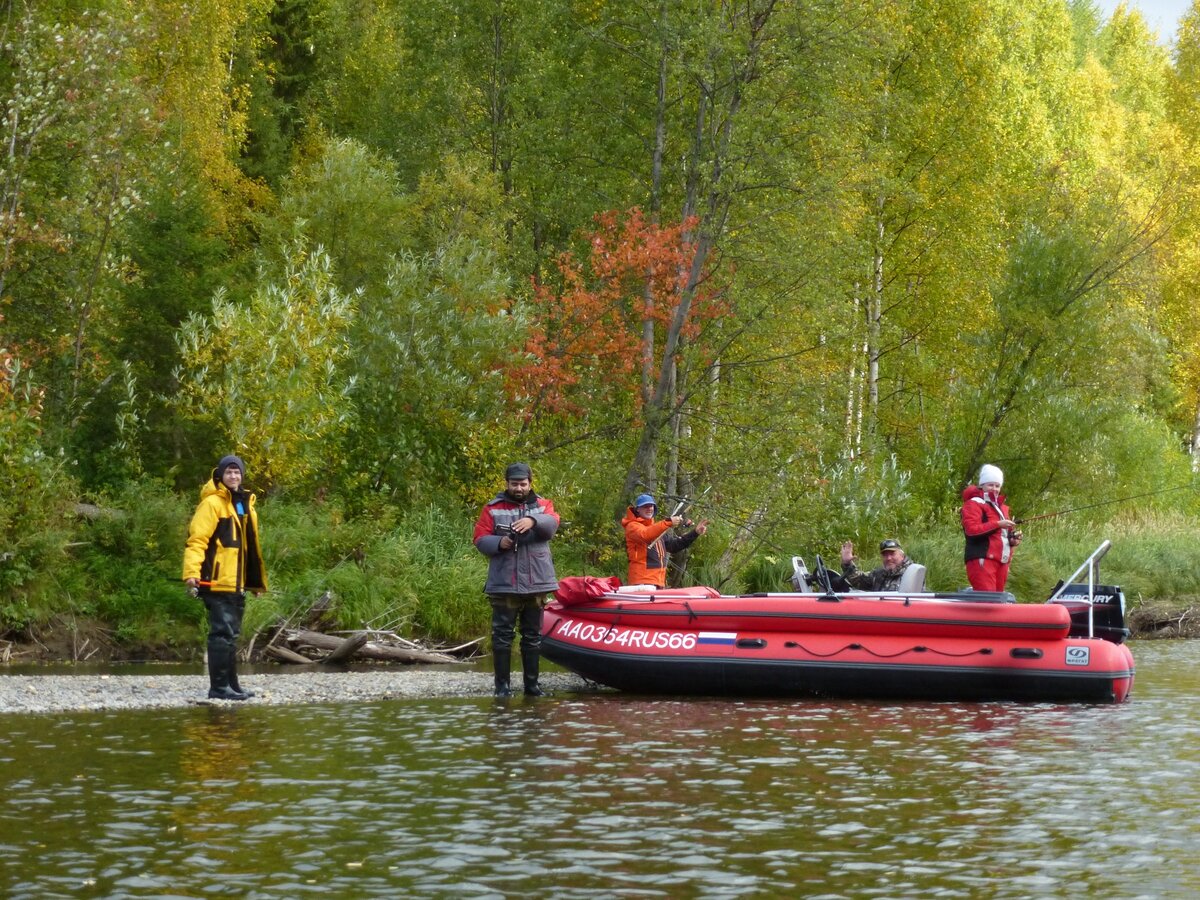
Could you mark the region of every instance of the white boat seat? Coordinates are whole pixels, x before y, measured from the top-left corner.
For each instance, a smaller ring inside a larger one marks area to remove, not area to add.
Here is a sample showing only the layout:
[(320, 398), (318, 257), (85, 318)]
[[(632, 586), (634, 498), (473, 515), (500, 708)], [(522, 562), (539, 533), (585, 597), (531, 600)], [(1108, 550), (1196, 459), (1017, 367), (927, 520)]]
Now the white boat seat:
[(904, 572), (898, 584), (897, 591), (901, 593), (924, 593), (926, 581), (926, 566), (912, 562)]

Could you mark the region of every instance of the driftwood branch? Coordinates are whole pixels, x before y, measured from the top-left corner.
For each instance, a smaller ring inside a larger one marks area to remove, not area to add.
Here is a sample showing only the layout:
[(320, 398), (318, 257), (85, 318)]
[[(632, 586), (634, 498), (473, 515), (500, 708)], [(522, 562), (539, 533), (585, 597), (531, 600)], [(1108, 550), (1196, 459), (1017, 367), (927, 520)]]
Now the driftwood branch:
[[(392, 646), (368, 640), (366, 633), (358, 633), (363, 639), (363, 643), (355, 655), (365, 659), (414, 663), (452, 663), (461, 661), (455, 657), (443, 652)], [(332, 651), (346, 644), (346, 639), (311, 631), (298, 631), (288, 636), (288, 641), (297, 645)]]
[(264, 650), (264, 655), (268, 656), (283, 662), (304, 665), (313, 665), (315, 661), (301, 654), (279, 645), (267, 645)]
[(326, 591), (309, 605), (295, 607), (287, 618), (255, 634), (251, 640), (247, 655), (251, 655), (260, 635), (271, 635), (261, 650), (262, 655), (283, 662), (302, 664), (318, 663), (333, 664), (358, 659), (386, 662), (443, 664), (460, 662), (466, 657), (473, 655), (472, 650), (482, 642), (481, 638), (447, 649), (432, 649), (387, 630), (369, 627), (348, 631), (335, 631), (331, 628), (335, 603), (332, 593)]

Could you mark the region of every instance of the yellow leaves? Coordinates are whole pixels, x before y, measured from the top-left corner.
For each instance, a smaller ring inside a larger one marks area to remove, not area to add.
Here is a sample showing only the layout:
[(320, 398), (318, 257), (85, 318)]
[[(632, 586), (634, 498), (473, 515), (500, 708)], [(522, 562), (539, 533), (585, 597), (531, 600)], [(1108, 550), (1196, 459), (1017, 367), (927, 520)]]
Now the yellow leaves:
[(249, 209), (266, 199), (263, 188), (245, 177), (235, 163), (247, 135), (246, 104), (248, 87), (236, 80), (232, 63), (244, 39), (253, 45), (253, 36), (247, 37), (250, 25), (266, 15), (273, 5), (272, 0), (164, 0), (156, 5), (158, 31), (140, 51), (140, 64), (160, 88), (164, 117), (174, 123), (173, 136), (183, 150), (197, 160), (203, 177), (220, 203), (227, 227), (232, 227)]

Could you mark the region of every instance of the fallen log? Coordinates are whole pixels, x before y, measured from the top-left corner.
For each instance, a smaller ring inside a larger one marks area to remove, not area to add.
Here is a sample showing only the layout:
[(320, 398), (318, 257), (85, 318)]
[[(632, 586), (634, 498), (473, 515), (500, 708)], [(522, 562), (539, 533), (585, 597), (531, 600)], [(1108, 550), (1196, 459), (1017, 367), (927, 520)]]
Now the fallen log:
[(343, 661), (355, 655), (368, 641), (368, 635), (360, 632), (345, 639), (329, 653), (319, 661), (323, 664), (331, 664)]
[(313, 664), (314, 660), (311, 659), (287, 648), (278, 645), (270, 644), (264, 648), (264, 654), (283, 662), (307, 665)]
[[(360, 633), (365, 641), (357, 650), (355, 656), (366, 659), (410, 663), (455, 663), (461, 661), (447, 654), (434, 651), (391, 646), (370, 641), (365, 633)], [(288, 634), (289, 643), (332, 651), (343, 645), (346, 639), (307, 630), (301, 630)]]

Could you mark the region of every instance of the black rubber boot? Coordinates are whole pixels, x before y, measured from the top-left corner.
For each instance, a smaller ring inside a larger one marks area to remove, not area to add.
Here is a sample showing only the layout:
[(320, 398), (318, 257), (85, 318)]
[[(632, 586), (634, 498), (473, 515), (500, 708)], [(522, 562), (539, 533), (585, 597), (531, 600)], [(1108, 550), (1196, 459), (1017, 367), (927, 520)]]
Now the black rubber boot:
[(512, 697), (512, 692), (510, 684), (511, 648), (493, 649), (494, 674), (494, 695), (498, 697)]
[(536, 648), (527, 648), (522, 644), (521, 653), (522, 657), (524, 692), (526, 696), (544, 696), (545, 692), (539, 685), (540, 650)]
[(230, 674), (231, 670), (227, 653), (224, 647), (210, 647), (208, 663), (210, 682), (210, 688), (207, 698), (234, 701), (239, 701), (247, 699), (246, 695), (233, 690), (230, 685)]
[(229, 685), (232, 690), (243, 695), (243, 698), (249, 698), (255, 696), (255, 692), (241, 687), (238, 679), (237, 668), (237, 653), (236, 648), (228, 652), (229, 662)]

